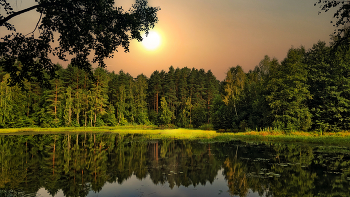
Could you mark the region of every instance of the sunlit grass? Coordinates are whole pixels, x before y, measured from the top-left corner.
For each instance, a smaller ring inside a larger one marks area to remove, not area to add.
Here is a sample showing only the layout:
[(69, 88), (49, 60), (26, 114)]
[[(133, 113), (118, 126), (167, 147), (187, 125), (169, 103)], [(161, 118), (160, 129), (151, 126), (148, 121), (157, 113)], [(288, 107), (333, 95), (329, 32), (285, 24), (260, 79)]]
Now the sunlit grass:
[(28, 134), (47, 133), (49, 134), (52, 133), (83, 132), (106, 133), (133, 134), (142, 134), (151, 135), (152, 138), (164, 138), (187, 139), (194, 139), (209, 138), (213, 138), (219, 136), (220, 134), (213, 130), (205, 130), (183, 129), (157, 129), (157, 127), (151, 126), (118, 126), (116, 127), (72, 127), (50, 128), (20, 128), (0, 129), (0, 134), (21, 134), (25, 133)]
[(253, 131), (248, 132), (234, 133), (234, 138), (246, 141), (265, 141), (296, 142), (321, 144), (337, 145), (350, 146), (350, 131), (332, 132), (310, 132), (294, 131), (286, 133), (282, 131), (259, 131), (261, 132)]
[(163, 138), (167, 138), (186, 139), (200, 139), (205, 138), (210, 139), (218, 136), (221, 135), (215, 132), (217, 131), (209, 130), (210, 131), (205, 130), (201, 130), (185, 129), (168, 129), (166, 130), (159, 130), (157, 136), (155, 137)]
[(134, 132), (138, 130), (140, 130), (139, 132), (146, 130), (149, 131), (153, 131), (151, 130), (158, 128), (155, 126), (149, 126), (137, 125), (135, 126), (126, 126), (106, 127), (69, 127), (49, 128), (42, 128), (38, 127), (28, 128), (10, 128), (0, 129), (0, 134), (12, 134), (19, 133), (17, 134), (30, 133), (34, 133), (32, 134), (39, 133), (57, 133), (76, 132), (115, 132), (117, 133), (122, 131), (123, 132), (127, 132), (132, 130)]
[(95, 133), (116, 133), (125, 135), (128, 134), (143, 134), (152, 139), (179, 139), (196, 140), (198, 139), (204, 141), (222, 141), (237, 140), (250, 141), (297, 142), (308, 143), (344, 145), (350, 146), (350, 131), (332, 132), (310, 132), (294, 131), (288, 132), (271, 130), (259, 131), (251, 131), (234, 133), (226, 132), (217, 132), (213, 130), (180, 129), (160, 129), (155, 126), (118, 126), (116, 127), (73, 127), (51, 128), (22, 128), (0, 129), (0, 134), (6, 135), (13, 134), (24, 134), (28, 135), (39, 134), (66, 133), (90, 132)]

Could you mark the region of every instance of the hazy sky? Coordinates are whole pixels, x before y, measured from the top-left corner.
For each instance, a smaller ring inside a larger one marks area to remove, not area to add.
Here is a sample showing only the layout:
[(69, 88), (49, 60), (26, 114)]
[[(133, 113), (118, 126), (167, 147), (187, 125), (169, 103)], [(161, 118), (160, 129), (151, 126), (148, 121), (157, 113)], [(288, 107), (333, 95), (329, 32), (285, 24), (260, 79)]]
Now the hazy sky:
[[(132, 41), (129, 53), (124, 53), (122, 48), (115, 54), (114, 58), (106, 60), (108, 70), (117, 72), (121, 69), (135, 77), (142, 73), (149, 77), (154, 70), (167, 70), (171, 65), (175, 67), (204, 68), (206, 71), (210, 69), (219, 80), (223, 80), (229, 68), (233, 66), (240, 65), (246, 71), (254, 68), (266, 54), (281, 61), (284, 59), (289, 48), (303, 45), (308, 49), (320, 40), (329, 43), (329, 35), (333, 33), (334, 28), (330, 22), (334, 11), (318, 14), (319, 6), (313, 6), (317, 0), (149, 0), (149, 5), (162, 8), (158, 14), (159, 21), (154, 30), (160, 34), (162, 40), (160, 48), (153, 51), (147, 51), (138, 41)], [(32, 32), (39, 17), (37, 12), (33, 11), (10, 20), (21, 33)], [(8, 0), (17, 11), (28, 7), (35, 0)], [(116, 6), (123, 6), (127, 11), (135, 0), (116, 0)], [(0, 37), (7, 32), (1, 26)], [(65, 66), (68, 62), (60, 62)]]

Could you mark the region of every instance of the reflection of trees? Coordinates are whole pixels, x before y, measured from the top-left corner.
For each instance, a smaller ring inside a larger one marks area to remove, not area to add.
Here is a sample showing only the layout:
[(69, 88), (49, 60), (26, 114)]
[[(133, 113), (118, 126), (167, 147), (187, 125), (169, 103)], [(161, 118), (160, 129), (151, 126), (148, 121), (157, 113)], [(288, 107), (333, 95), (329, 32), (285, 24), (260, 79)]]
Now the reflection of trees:
[(223, 173), (228, 183), (229, 192), (231, 196), (239, 195), (240, 197), (243, 196), (247, 196), (249, 187), (248, 186), (247, 178), (246, 176), (247, 170), (246, 166), (242, 162), (237, 159), (237, 151), (235, 157), (231, 158), (227, 157), (224, 163), (224, 169)]
[[(151, 167), (149, 171), (152, 181), (156, 184), (163, 184), (168, 181), (170, 188), (182, 185), (186, 187), (191, 185), (195, 186), (199, 184), (204, 185), (208, 182), (213, 183), (218, 171), (221, 167), (221, 163), (217, 162), (214, 156), (209, 154), (210, 149), (208, 149), (208, 145), (192, 142), (176, 140), (161, 140), (159, 147), (159, 151), (160, 157), (158, 161), (153, 159), (149, 162)], [(150, 150), (152, 154), (155, 152), (153, 144)]]
[[(223, 168), (223, 174), (227, 181), (229, 192), (232, 195), (247, 196), (249, 189), (265, 196), (341, 196), (349, 193), (350, 162), (349, 150), (337, 150), (331, 148), (311, 147), (306, 145), (280, 144), (248, 144), (240, 142), (218, 143), (207, 144), (194, 141), (185, 141), (169, 139), (165, 140), (150, 140), (138, 135), (129, 135), (81, 133), (77, 134), (8, 136), (0, 136), (0, 195), (25, 196), (34, 195), (43, 186), (52, 196), (61, 188), (65, 196), (86, 196), (91, 190), (96, 192), (100, 191), (106, 182), (111, 183), (115, 182), (122, 183), (133, 175), (139, 179), (143, 179), (149, 176), (155, 185), (168, 183), (170, 188), (182, 185), (186, 187), (191, 186), (203, 185), (214, 182), (219, 170)], [(268, 176), (268, 171), (278, 175)]]
[(274, 163), (271, 168), (271, 171), (280, 174), (281, 178), (275, 178), (270, 182), (272, 182), (270, 190), (271, 190), (274, 196), (314, 196), (313, 191), (315, 187), (314, 182), (315, 184), (316, 173), (313, 172), (307, 169), (311, 164), (314, 156), (311, 146), (296, 145), (290, 144), (289, 145), (283, 144), (275, 144), (274, 147), (276, 151), (276, 156), (274, 159)]
[[(350, 192), (349, 182), (348, 177), (350, 177), (350, 150), (339, 147), (326, 147), (320, 146), (315, 149), (315, 151), (323, 154), (318, 154), (317, 158), (313, 162), (318, 165), (323, 166), (319, 170), (327, 173), (318, 173), (317, 179), (315, 180), (316, 190), (319, 191), (319, 196), (344, 196), (344, 194), (349, 194)], [(327, 190), (331, 186), (331, 191)], [(347, 179), (348, 181), (343, 181)]]

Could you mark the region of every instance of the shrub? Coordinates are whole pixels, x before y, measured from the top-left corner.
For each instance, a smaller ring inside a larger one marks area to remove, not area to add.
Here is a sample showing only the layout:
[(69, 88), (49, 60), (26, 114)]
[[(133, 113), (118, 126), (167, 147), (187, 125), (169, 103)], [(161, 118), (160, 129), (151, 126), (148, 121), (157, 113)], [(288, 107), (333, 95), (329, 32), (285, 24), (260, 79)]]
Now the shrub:
[(176, 129), (177, 128), (176, 125), (172, 124), (168, 124), (164, 125), (160, 125), (159, 128), (162, 129)]
[(214, 130), (214, 128), (213, 124), (204, 124), (200, 126), (199, 129), (204, 130)]

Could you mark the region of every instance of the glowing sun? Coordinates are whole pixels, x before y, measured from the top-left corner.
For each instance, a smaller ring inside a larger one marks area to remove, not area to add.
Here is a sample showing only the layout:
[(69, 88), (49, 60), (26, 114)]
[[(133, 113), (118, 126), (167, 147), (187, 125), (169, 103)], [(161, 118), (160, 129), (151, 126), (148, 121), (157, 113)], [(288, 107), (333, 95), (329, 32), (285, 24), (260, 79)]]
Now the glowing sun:
[(161, 40), (161, 39), (158, 33), (154, 31), (150, 31), (148, 35), (146, 36), (145, 34), (143, 37), (142, 43), (145, 48), (149, 50), (154, 50), (158, 48), (160, 44)]

